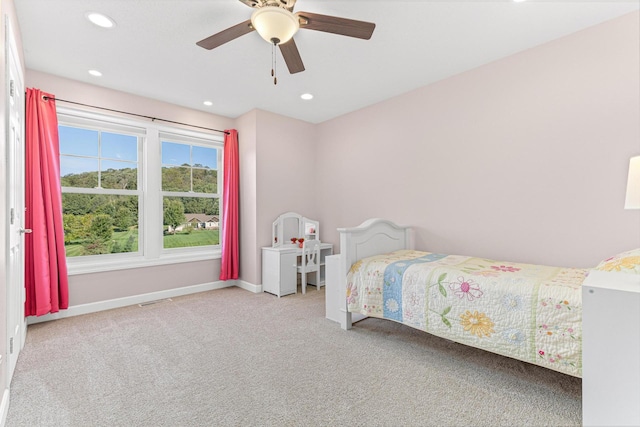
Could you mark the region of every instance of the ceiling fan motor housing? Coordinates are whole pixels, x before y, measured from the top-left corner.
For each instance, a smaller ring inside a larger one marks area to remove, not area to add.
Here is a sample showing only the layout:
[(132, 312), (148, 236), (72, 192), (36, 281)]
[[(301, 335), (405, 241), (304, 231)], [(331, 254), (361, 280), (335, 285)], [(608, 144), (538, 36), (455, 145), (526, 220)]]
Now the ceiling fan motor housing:
[(272, 44), (281, 44), (288, 42), (300, 28), (299, 19), (291, 12), (284, 8), (273, 6), (266, 6), (256, 9), (253, 13), (251, 19), (252, 25), (264, 40)]

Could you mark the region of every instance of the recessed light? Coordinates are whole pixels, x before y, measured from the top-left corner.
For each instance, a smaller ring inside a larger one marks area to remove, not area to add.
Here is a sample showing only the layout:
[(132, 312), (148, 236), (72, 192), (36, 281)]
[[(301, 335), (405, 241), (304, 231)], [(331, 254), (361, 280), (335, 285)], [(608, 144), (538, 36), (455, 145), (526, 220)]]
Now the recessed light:
[(301, 95), (301, 99), (305, 100), (309, 100), (313, 99), (314, 96), (312, 94), (308, 93), (305, 93)]
[(213, 102), (211, 101), (204, 101), (203, 104), (207, 106), (212, 106), (213, 104)]
[(87, 72), (93, 76), (98, 77), (102, 76), (102, 73), (100, 71), (96, 70), (90, 70)]
[(527, 0), (513, 0), (513, 2), (524, 2)]
[(85, 15), (88, 20), (94, 24), (103, 28), (111, 28), (115, 26), (115, 22), (110, 18), (105, 15), (95, 12), (89, 12)]

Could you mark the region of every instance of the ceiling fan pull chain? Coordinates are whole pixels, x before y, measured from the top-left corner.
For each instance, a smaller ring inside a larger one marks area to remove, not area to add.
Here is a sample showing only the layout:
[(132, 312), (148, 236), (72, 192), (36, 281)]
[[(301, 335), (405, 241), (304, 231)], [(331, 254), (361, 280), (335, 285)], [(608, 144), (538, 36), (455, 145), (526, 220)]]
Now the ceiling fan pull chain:
[(276, 65), (276, 44), (275, 40), (272, 44), (272, 66), (271, 75), (274, 79), (274, 85), (277, 85), (277, 81), (276, 70), (277, 72)]

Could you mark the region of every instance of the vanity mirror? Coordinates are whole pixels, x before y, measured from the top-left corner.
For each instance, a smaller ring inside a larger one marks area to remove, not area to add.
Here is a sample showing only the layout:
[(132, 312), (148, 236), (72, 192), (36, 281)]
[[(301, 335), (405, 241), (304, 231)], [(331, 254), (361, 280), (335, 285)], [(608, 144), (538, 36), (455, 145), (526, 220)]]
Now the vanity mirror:
[(315, 240), (319, 239), (319, 222), (304, 217), (294, 212), (287, 212), (279, 216), (272, 224), (272, 247), (278, 247), (282, 245), (293, 244), (297, 243), (292, 239), (298, 239), (302, 238), (311, 240)]

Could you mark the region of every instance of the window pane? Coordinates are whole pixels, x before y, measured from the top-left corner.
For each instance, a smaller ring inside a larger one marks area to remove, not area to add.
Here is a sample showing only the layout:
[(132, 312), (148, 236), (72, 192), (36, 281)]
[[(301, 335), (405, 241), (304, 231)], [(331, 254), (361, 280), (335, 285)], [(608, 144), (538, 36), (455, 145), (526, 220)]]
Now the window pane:
[(64, 187), (94, 188), (98, 186), (98, 158), (86, 158), (62, 155), (60, 160), (61, 164), (61, 185)]
[(191, 191), (191, 168), (187, 167), (162, 167), (162, 191)]
[(101, 187), (108, 189), (126, 189), (133, 190), (137, 189), (137, 164), (130, 162), (124, 162), (109, 160), (101, 160)]
[(59, 136), (60, 152), (63, 154), (72, 154), (82, 156), (89, 156), (98, 157), (98, 131), (94, 130), (84, 129), (65, 126), (60, 125), (58, 128), (59, 130)]
[(212, 194), (217, 192), (217, 171), (209, 169), (198, 169), (194, 168), (192, 171), (193, 175), (193, 191), (203, 193), (210, 193)]
[(187, 197), (165, 197), (163, 201), (163, 245), (165, 249), (169, 248), (192, 247), (219, 244), (219, 216), (218, 199)]
[(137, 154), (138, 150), (137, 141), (137, 137), (133, 136), (106, 132), (101, 132), (101, 157), (122, 160), (137, 161)]
[(192, 159), (194, 167), (200, 167), (212, 169), (217, 169), (217, 149), (213, 148), (209, 148), (196, 146), (192, 146)]
[(65, 248), (67, 257), (129, 252), (138, 252), (138, 196), (100, 195), (62, 193), (62, 199)]
[(173, 165), (177, 166), (190, 165), (190, 147), (189, 145), (166, 142), (162, 142), (162, 161), (163, 165)]

